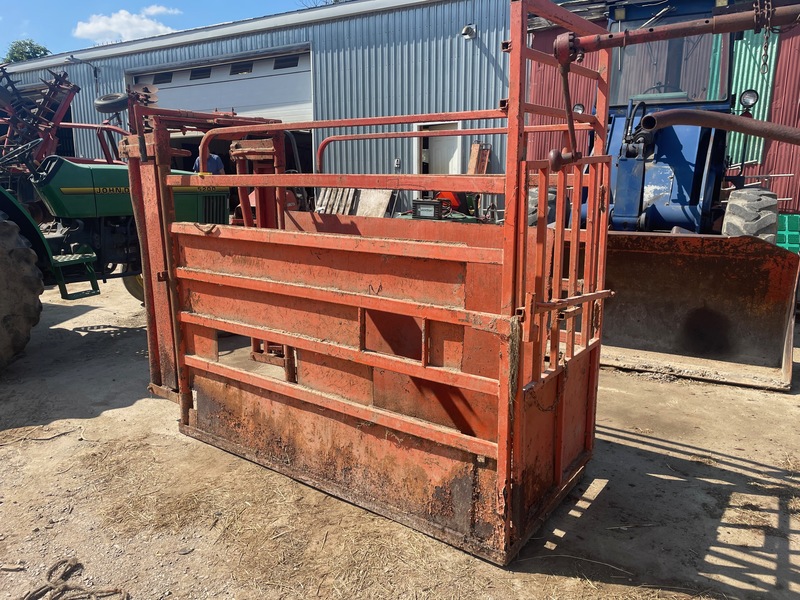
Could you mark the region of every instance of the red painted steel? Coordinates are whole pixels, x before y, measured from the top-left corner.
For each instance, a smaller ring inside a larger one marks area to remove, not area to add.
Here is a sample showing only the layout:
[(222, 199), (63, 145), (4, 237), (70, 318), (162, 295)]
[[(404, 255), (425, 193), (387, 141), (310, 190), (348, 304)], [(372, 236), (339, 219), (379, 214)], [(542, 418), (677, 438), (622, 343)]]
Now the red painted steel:
[[(151, 380), (155, 391), (180, 400), (181, 431), (316, 486), (500, 564), (508, 563), (578, 479), (592, 453), (602, 304), (609, 295), (603, 282), (607, 221), (604, 198), (610, 158), (604, 155), (608, 52), (600, 53), (596, 69), (578, 68), (572, 76), (587, 78), (597, 90), (598, 118), (584, 115), (575, 129), (595, 131), (594, 156), (551, 171), (546, 153), (530, 154), (536, 137), (567, 131), (564, 110), (542, 99), (529, 82), (534, 61), (553, 62), (528, 48), (527, 23), (532, 11), (590, 33), (597, 29), (556, 6), (537, 0), (512, 0), (511, 21), (509, 93), (500, 110), (289, 124), (136, 106), (133, 110), (137, 134), (124, 140), (120, 148), (129, 161), (136, 216), (145, 238)], [(284, 174), (281, 135), (290, 129), (343, 129), (335, 139), (365, 140), (372, 136), (347, 131), (367, 124), (400, 139), (420, 136), (418, 132), (392, 133), (392, 126), (448, 120), (466, 123), (489, 118), (506, 120), (506, 127), (467, 130), (508, 135), (505, 175), (446, 175)], [(298, 186), (360, 189), (445, 190), (503, 194), (506, 219), (501, 225), (315, 214), (287, 210), (284, 189)], [(174, 222), (173, 189), (188, 185), (234, 186), (243, 210), (243, 227)], [(206, 132), (200, 147), (203, 157), (212, 138), (231, 141), (237, 167), (235, 175), (170, 176), (170, 133), (191, 128)], [(533, 186), (547, 186), (552, 180), (557, 186), (556, 223), (546, 225), (547, 195), (540, 195), (537, 226), (528, 227), (528, 191)], [(577, 214), (585, 187), (587, 226), (571, 228), (564, 218), (569, 206)], [(560, 121), (551, 125), (531, 123), (543, 114)]]
[[(558, 34), (563, 33), (564, 29), (555, 28), (535, 31), (531, 34), (530, 44), (535, 50), (537, 60), (530, 62), (530, 73), (529, 94), (535, 94), (542, 104), (560, 108), (562, 101), (561, 86), (553, 84), (558, 81), (558, 62), (552, 54), (553, 44)], [(581, 68), (586, 68), (596, 72), (598, 65), (598, 54), (588, 54), (581, 65), (572, 64), (572, 71), (568, 76), (573, 104), (580, 103), (590, 112), (594, 106), (597, 89), (597, 82), (594, 78), (582, 76)], [(550, 133), (528, 137), (528, 148), (529, 156), (546, 156), (552, 148), (561, 148), (564, 144), (563, 134), (553, 126), (563, 121), (563, 114), (554, 117), (547, 115), (533, 115), (532, 125), (546, 125), (551, 127)], [(578, 149), (588, 148), (588, 137), (586, 133), (577, 133)], [(581, 125), (576, 123), (576, 130), (580, 131)]]

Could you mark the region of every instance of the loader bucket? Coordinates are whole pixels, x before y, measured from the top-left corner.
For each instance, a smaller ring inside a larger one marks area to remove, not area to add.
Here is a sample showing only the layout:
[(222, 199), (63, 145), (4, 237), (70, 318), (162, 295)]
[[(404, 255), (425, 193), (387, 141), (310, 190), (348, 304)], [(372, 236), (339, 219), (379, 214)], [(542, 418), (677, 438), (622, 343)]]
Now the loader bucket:
[(787, 390), (791, 381), (793, 328), (799, 256), (758, 238), (708, 235), (685, 235), (642, 233), (610, 233), (608, 243), (606, 281), (616, 296), (607, 301), (604, 318), (602, 364), (612, 366), (771, 389)]

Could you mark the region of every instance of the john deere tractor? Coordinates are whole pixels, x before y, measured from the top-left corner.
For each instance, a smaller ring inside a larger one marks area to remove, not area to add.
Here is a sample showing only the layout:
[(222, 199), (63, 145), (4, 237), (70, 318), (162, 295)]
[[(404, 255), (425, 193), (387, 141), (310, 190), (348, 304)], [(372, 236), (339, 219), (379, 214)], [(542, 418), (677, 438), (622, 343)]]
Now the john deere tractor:
[[(114, 136), (128, 132), (109, 122), (95, 127), (105, 156), (96, 160), (55, 156), (59, 130), (76, 125), (60, 122), (78, 87), (68, 81), (65, 73), (56, 74), (34, 98), (19, 93), (4, 67), (0, 65), (0, 168), (0, 281), (4, 282), (0, 290), (0, 370), (24, 348), (30, 337), (31, 329), (38, 323), (42, 307), (39, 297), (46, 285), (58, 285), (62, 298), (72, 300), (101, 293), (98, 282), (120, 277), (128, 291), (139, 300), (143, 300), (140, 248), (131, 205), (127, 167), (118, 159)], [(187, 187), (175, 196), (176, 215), (179, 220), (206, 223), (228, 223), (228, 189), (207, 187), (202, 190)], [(98, 100), (95, 105), (106, 112), (127, 107), (127, 94)]]

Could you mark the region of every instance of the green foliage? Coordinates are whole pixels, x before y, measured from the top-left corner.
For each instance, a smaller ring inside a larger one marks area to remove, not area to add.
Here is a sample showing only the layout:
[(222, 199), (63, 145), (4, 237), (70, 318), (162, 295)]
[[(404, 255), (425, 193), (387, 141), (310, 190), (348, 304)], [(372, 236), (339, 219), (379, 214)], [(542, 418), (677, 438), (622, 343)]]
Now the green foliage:
[(36, 43), (31, 39), (15, 40), (9, 45), (8, 52), (4, 59), (4, 62), (13, 63), (43, 57), (52, 53), (45, 47)]

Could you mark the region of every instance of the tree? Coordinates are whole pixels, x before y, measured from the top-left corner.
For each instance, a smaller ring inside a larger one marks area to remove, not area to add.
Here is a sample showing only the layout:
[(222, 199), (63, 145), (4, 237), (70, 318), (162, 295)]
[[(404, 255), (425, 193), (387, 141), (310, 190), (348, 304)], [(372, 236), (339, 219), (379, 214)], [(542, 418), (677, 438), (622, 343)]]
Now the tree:
[(42, 57), (52, 53), (45, 47), (36, 43), (31, 39), (23, 39), (14, 41), (9, 45), (8, 52), (3, 62), (11, 63), (24, 61)]

